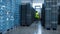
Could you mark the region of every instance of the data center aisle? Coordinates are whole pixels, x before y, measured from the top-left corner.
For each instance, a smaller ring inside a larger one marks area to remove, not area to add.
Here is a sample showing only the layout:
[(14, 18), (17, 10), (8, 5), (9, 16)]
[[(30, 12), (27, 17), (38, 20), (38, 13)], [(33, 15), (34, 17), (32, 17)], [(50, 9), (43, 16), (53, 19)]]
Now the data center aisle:
[[(39, 30), (42, 30), (40, 29), (41, 27), (40, 26), (41, 24), (40, 24), (40, 20), (39, 23), (34, 22), (31, 26), (28, 27), (27, 26), (24, 26), (24, 27), (20, 26), (14, 29), (13, 29), (8, 32), (6, 34), (37, 34), (38, 33), (38, 28)], [(39, 24), (40, 24), (40, 25)], [(40, 28), (39, 28), (40, 27)], [(40, 32), (40, 31), (39, 32)]]
[(24, 27), (20, 26), (16, 28), (11, 30), (12, 31), (10, 31), (5, 34), (60, 34), (60, 27), (59, 25), (58, 30), (54, 30), (54, 32), (51, 28), (51, 30), (47, 30), (45, 29), (41, 26), (41, 22), (39, 21), (38, 23), (34, 22), (31, 26), (27, 27), (27, 26)]

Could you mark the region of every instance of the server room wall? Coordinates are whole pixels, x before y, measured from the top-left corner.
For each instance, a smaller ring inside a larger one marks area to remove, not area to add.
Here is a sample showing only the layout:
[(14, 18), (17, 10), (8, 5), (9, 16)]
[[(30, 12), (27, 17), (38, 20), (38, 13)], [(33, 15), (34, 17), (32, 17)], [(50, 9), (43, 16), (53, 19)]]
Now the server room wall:
[(14, 27), (15, 26), (20, 25), (18, 24), (19, 22), (19, 5), (21, 4), (21, 0), (1, 0), (0, 3), (0, 32), (2, 32), (6, 31), (6, 30)]

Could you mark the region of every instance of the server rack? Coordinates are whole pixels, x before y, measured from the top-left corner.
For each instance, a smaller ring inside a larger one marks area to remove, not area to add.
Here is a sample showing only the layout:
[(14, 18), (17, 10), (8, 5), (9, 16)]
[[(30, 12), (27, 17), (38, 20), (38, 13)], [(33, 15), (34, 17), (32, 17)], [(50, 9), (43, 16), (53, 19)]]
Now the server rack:
[(57, 10), (58, 12), (57, 5), (57, 0), (45, 0), (45, 27), (48, 29), (53, 28), (53, 30), (57, 28), (58, 18), (58, 14)]
[(43, 3), (42, 7), (41, 16), (41, 23), (44, 28), (45, 26), (45, 5)]
[(34, 11), (32, 10), (34, 10), (30, 4), (31, 3), (26, 3), (26, 4), (21, 6), (21, 14), (20, 12), (21, 16), (21, 25), (26, 26), (27, 26), (31, 25), (33, 21)]
[[(15, 25), (15, 23), (19, 23), (19, 22), (14, 22), (20, 19), (17, 19), (17, 16), (16, 19), (15, 19), (16, 14), (19, 14), (14, 12), (19, 12), (15, 10), (18, 10), (19, 8), (16, 9), (16, 7), (19, 7), (20, 4), (21, 4), (21, 0), (2, 0), (0, 1), (0, 34), (2, 34), (3, 33), (4, 34), (8, 30), (12, 28), (14, 28)], [(17, 2), (16, 1), (17, 1)], [(18, 2), (18, 3), (17, 2)], [(16, 3), (17, 3), (17, 4)], [(18, 4), (18, 5), (17, 4)], [(17, 6), (16, 6), (17, 5)], [(17, 25), (16, 26), (17, 26)]]

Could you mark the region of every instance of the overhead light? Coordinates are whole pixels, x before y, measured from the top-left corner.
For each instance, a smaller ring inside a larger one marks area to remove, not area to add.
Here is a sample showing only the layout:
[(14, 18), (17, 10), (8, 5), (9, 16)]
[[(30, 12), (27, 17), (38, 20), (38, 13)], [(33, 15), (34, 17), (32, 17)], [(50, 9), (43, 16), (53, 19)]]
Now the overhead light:
[(42, 9), (42, 3), (33, 3), (32, 7), (35, 8), (36, 5), (41, 7)]

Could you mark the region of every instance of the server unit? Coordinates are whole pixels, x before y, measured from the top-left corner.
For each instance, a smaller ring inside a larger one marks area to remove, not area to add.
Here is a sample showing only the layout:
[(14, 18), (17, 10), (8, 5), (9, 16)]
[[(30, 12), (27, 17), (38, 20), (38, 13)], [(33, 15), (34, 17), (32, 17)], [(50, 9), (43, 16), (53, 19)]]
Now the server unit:
[(42, 7), (41, 16), (41, 23), (44, 28), (45, 26), (45, 7), (43, 3)]
[[(14, 14), (14, 19), (15, 19), (14, 23), (15, 21), (14, 26), (19, 26), (20, 24), (19, 25), (20, 21), (21, 16), (20, 18), (20, 13), (21, 9), (20, 11), (21, 7), (21, 0), (15, 0), (15, 6), (14, 11), (15, 11)], [(13, 1), (14, 1), (14, 0), (13, 0)]]
[(25, 3), (27, 4), (21, 5), (21, 25), (25, 26), (26, 24), (28, 26), (32, 24), (33, 22), (33, 17), (34, 19), (33, 15), (34, 17), (34, 11), (32, 10), (34, 10), (30, 4), (29, 3)]
[(45, 27), (48, 29), (52, 28), (53, 30), (57, 28), (58, 18), (58, 13), (57, 4), (57, 0), (45, 0)]

